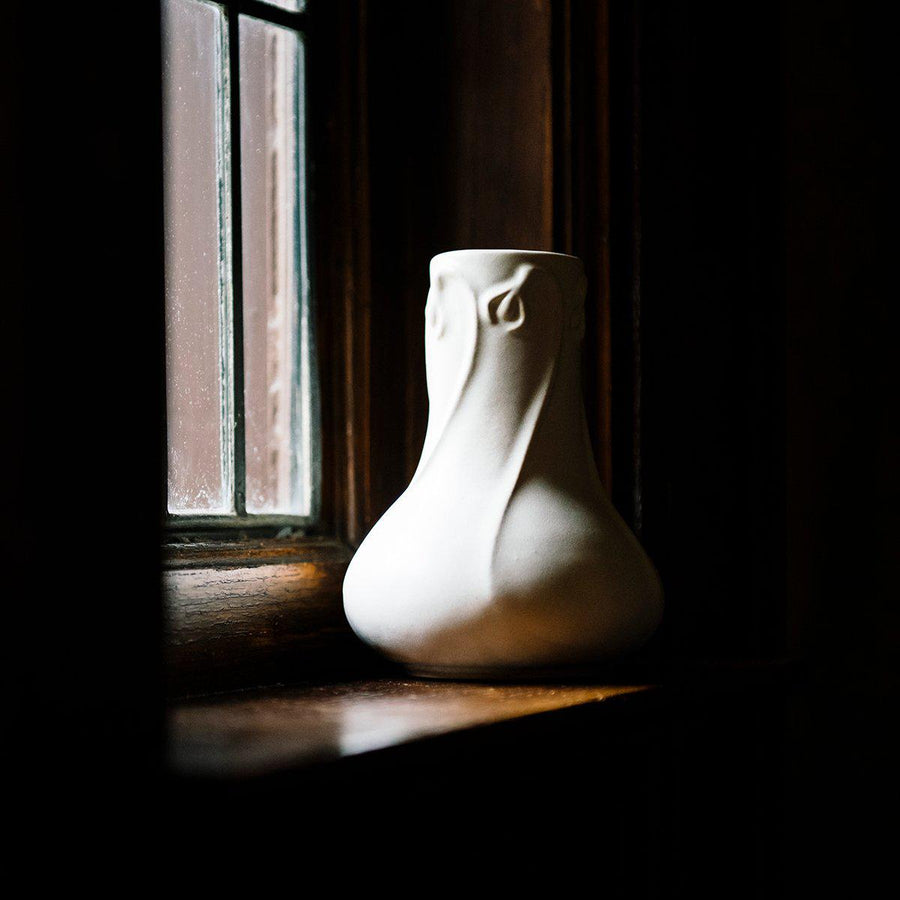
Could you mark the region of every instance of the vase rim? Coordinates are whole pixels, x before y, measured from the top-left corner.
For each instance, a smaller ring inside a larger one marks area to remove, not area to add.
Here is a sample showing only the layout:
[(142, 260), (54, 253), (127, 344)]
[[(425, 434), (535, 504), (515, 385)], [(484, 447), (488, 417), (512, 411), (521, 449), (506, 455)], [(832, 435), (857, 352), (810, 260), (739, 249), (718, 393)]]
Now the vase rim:
[(487, 254), (499, 256), (506, 255), (521, 255), (551, 257), (555, 257), (573, 260), (581, 262), (581, 258), (575, 255), (552, 251), (528, 249), (508, 249), (478, 248), (460, 248), (462, 249), (449, 250), (436, 254), (433, 258), (434, 260), (448, 256), (472, 254)]

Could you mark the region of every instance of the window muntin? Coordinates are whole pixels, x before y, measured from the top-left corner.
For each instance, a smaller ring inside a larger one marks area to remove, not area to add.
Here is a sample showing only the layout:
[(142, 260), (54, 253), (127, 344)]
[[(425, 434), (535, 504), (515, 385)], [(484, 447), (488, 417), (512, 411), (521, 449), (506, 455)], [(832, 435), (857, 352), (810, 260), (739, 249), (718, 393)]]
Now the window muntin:
[(307, 248), (303, 16), (290, 16), (292, 26), (264, 21), (265, 5), (254, 4), (254, 17), (237, 13), (238, 4), (188, 0), (163, 0), (165, 128), (168, 511), (172, 525), (308, 525), (316, 518), (318, 503), (318, 434)]

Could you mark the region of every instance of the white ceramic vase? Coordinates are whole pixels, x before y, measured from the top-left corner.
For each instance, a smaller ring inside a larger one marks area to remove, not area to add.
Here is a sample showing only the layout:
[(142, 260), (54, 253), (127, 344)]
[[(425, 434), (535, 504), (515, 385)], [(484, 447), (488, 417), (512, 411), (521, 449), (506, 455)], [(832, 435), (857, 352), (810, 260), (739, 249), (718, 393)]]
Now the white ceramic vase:
[(430, 261), (431, 284), (425, 309), (425, 340), (429, 419), (420, 462), (410, 485), (369, 532), (350, 563), (344, 582), (344, 606), (349, 623), (360, 638), (417, 675), (455, 678), (501, 678), (577, 670), (620, 657), (641, 644), (655, 631), (662, 613), (662, 590), (654, 567), (611, 503), (600, 482), (589, 441), (580, 384), (586, 278), (579, 258), (547, 252), (506, 250), (460, 250), (440, 254)]

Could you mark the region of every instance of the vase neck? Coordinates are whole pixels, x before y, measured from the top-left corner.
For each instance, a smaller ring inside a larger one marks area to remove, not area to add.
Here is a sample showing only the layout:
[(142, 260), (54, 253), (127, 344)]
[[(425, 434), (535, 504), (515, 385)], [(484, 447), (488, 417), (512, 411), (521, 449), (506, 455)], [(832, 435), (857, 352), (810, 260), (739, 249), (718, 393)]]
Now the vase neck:
[[(583, 415), (577, 373), (583, 327), (583, 271), (568, 258), (550, 254), (492, 256), (486, 251), (465, 251), (460, 254), (447, 254), (432, 266), (432, 282), (426, 306), (426, 363), (430, 406), (428, 428), (419, 469), (435, 464), (457, 475), (461, 471), (488, 484), (510, 470), (520, 468), (539, 420), (551, 403), (553, 420), (570, 422), (572, 427), (560, 433), (560, 440), (580, 440)], [(546, 256), (553, 265), (543, 265)]]

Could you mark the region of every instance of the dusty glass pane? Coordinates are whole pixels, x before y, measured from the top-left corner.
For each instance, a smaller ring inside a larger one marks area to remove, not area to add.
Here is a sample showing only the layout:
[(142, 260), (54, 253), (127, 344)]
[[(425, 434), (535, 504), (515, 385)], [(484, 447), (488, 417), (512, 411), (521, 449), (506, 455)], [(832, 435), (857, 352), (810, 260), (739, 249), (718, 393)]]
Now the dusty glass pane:
[(306, 0), (262, 0), (268, 5), (278, 7), (285, 10), (295, 12), (304, 11), (306, 4)]
[(303, 46), (297, 33), (244, 15), (240, 20), (241, 165), (246, 506), (247, 513), (309, 515), (312, 488), (308, 296), (306, 269), (303, 151)]
[(169, 512), (182, 514), (228, 512), (232, 507), (232, 484), (229, 470), (228, 299), (225, 258), (227, 241), (223, 196), (225, 180), (224, 79), (224, 31), (220, 9), (196, 0), (163, 0), (164, 74), (164, 126), (166, 293), (166, 351)]

